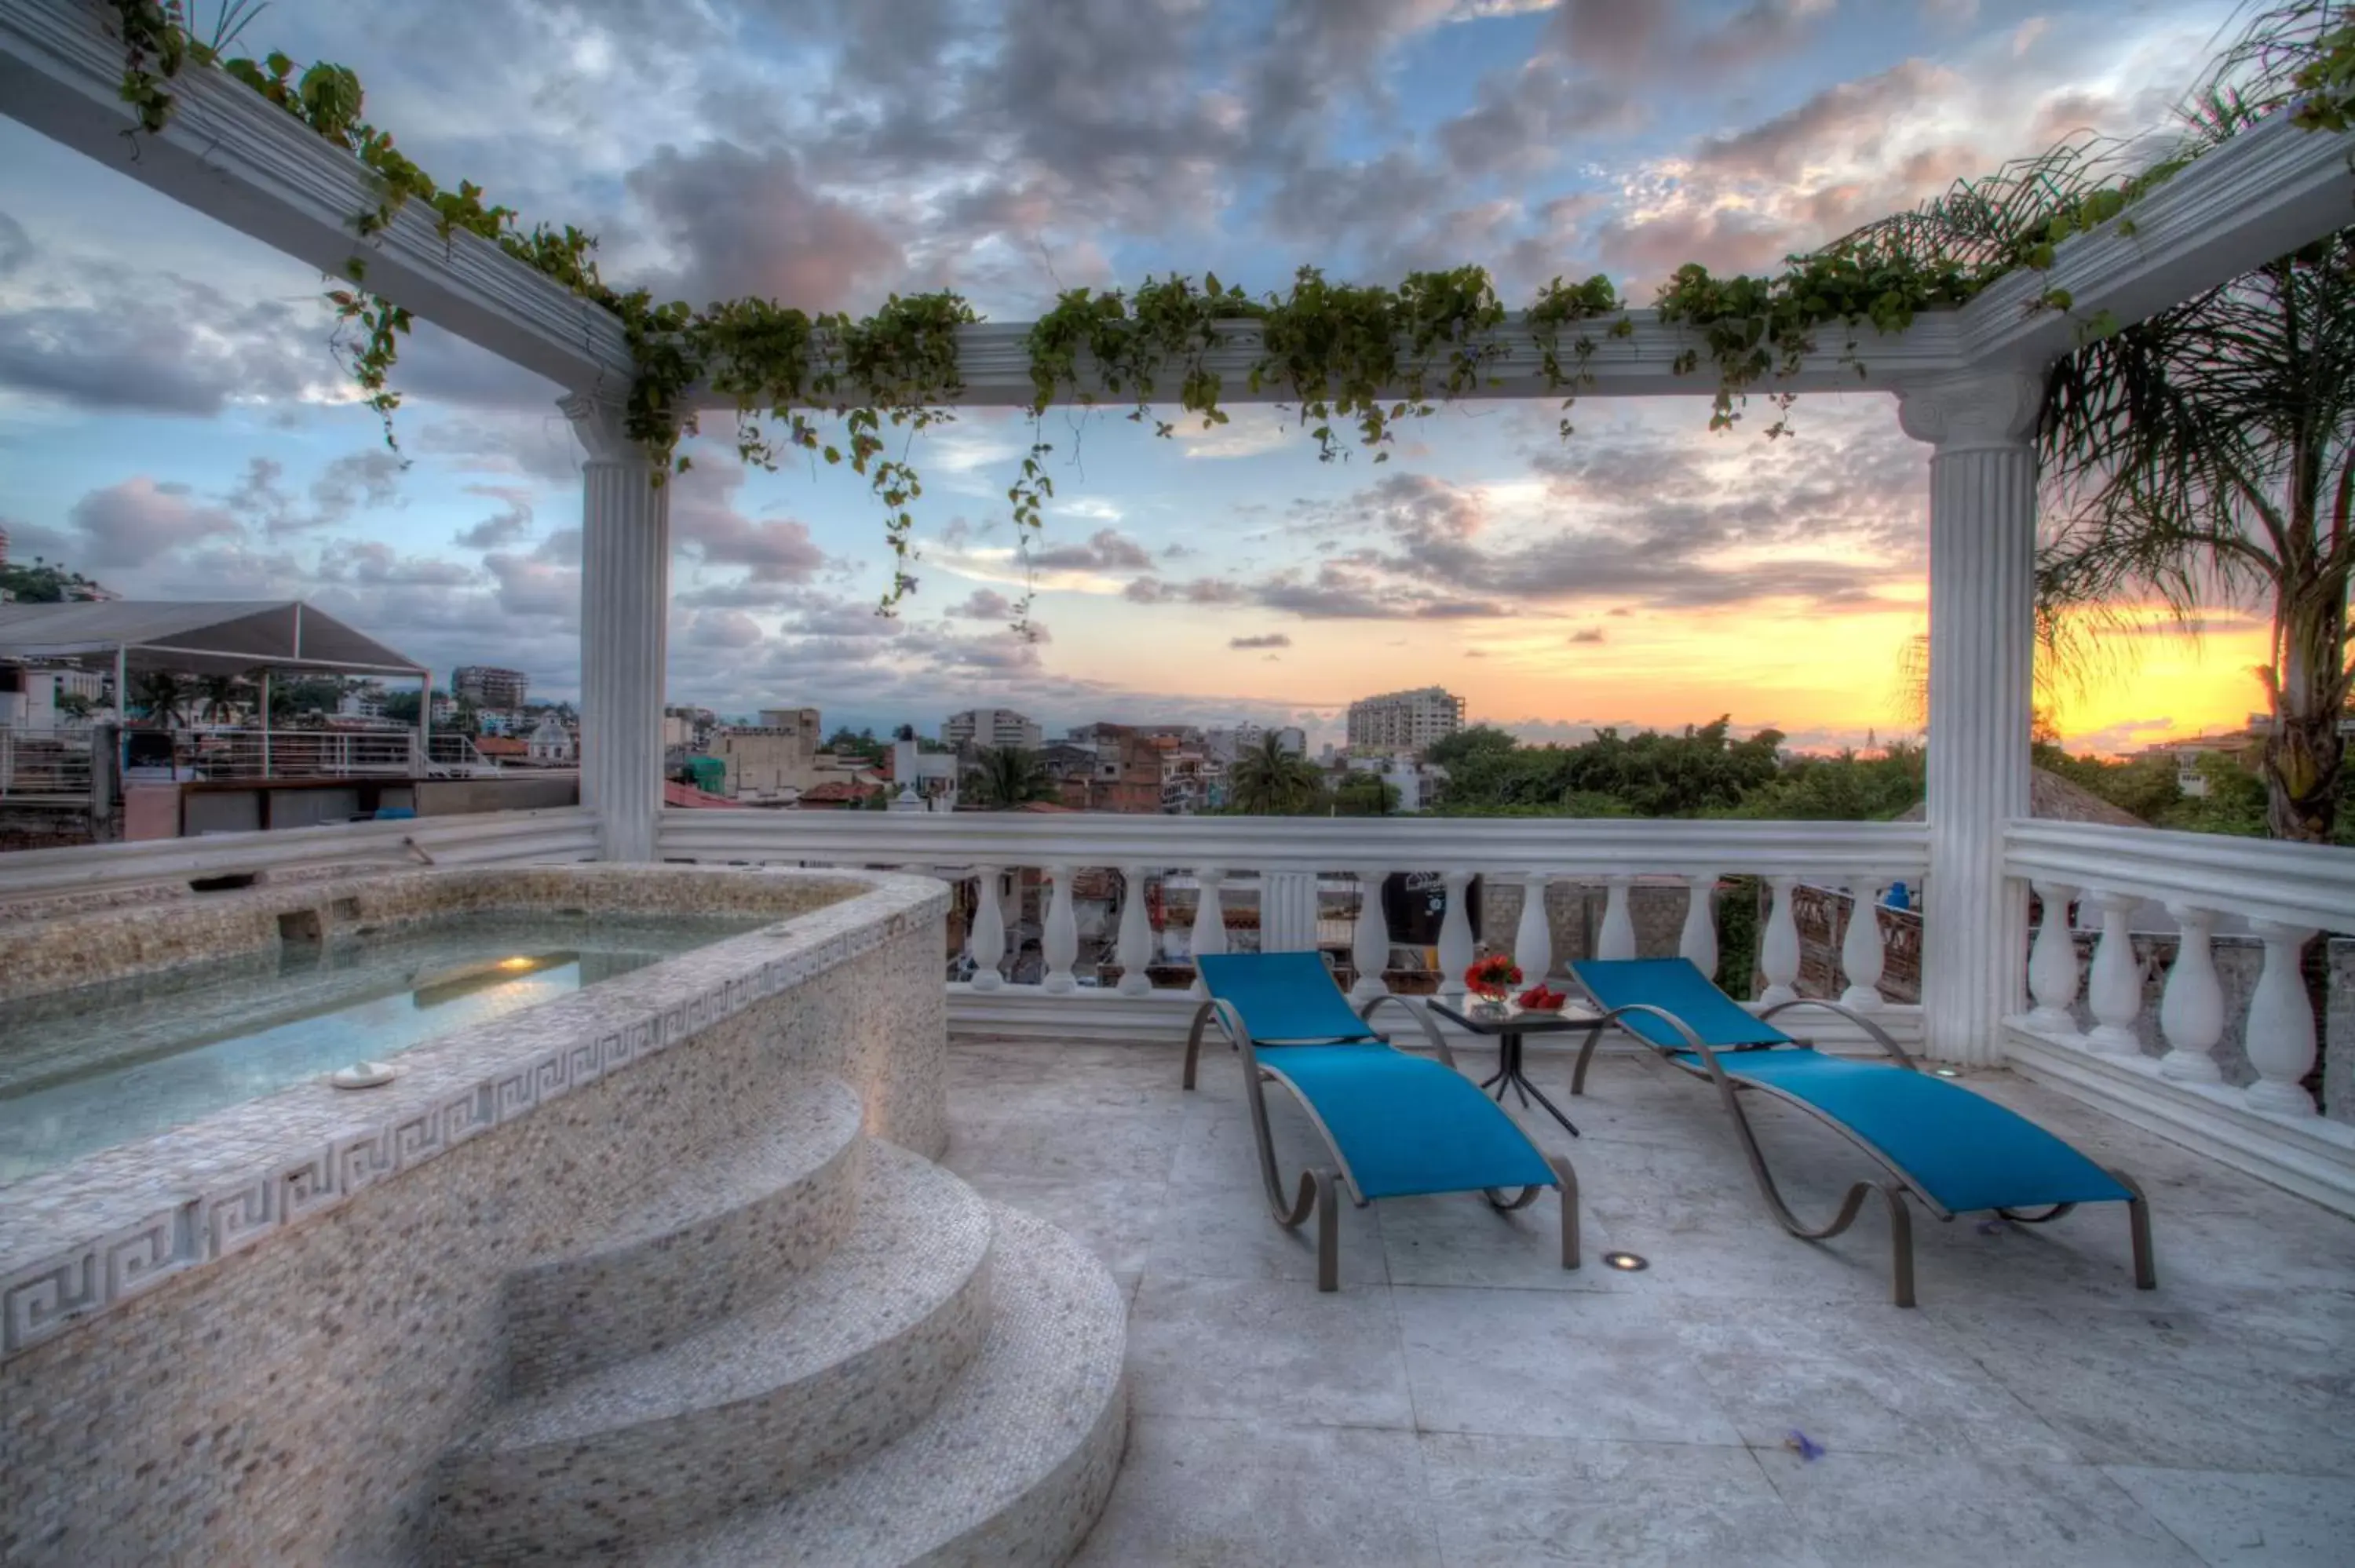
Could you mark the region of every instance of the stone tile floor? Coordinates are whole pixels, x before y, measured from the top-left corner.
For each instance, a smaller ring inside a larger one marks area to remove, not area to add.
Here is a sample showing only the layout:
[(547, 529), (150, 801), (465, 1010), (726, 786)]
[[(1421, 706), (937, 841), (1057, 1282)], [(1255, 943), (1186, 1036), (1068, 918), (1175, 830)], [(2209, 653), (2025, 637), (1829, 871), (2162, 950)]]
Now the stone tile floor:
[[(1114, 1045), (972, 1038), (953, 1044), (951, 1167), (986, 1194), (1046, 1217), (1093, 1245), (1131, 1294), (1132, 1444), (1114, 1493), (1081, 1564), (1961, 1563), (2344, 1563), (2355, 1560), (2355, 1224), (2005, 1073), (1964, 1080), (2139, 1177), (2152, 1199), (2160, 1288), (2134, 1291), (2124, 1210), (2097, 1205), (2039, 1229), (1916, 1219), (1920, 1309), (1902, 1312), (1887, 1300), (1887, 1224), (1872, 1211), (1838, 1241), (1814, 1246), (1785, 1235), (1766, 1214), (1711, 1091), (1646, 1057), (1600, 1058), (1583, 1100), (1567, 1102), (1567, 1058), (1531, 1051), (1532, 1077), (1563, 1101), (1586, 1135), (1573, 1141), (1540, 1113), (1518, 1113), (1545, 1146), (1570, 1153), (1582, 1185), (1586, 1267), (1556, 1267), (1553, 1199), (1501, 1217), (1473, 1195), (1389, 1202), (1345, 1216), (1342, 1291), (1315, 1291), (1312, 1225), (1291, 1236), (1264, 1210), (1234, 1058), (1206, 1054), (1201, 1090), (1180, 1091), (1176, 1042)], [(1870, 1163), (1804, 1116), (1763, 1104), (1754, 1118), (1796, 1209), (1821, 1214)], [(1289, 1160), (1314, 1151), (1313, 1134), (1278, 1093), (1277, 1141)], [(1615, 1247), (1647, 1256), (1648, 1272), (1614, 1274), (1595, 1260)], [(1810, 1462), (1785, 1446), (1794, 1428), (1825, 1449)], [(1483, 1077), (1494, 1053), (1476, 1049), (1461, 1064)]]

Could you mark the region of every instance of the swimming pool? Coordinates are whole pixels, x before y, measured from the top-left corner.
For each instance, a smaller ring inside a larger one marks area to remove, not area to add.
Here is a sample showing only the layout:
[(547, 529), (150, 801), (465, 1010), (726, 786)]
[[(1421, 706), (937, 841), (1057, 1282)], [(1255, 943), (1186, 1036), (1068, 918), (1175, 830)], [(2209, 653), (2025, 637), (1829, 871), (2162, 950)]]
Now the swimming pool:
[(337, 930), (323, 938), (0, 1003), (0, 1186), (171, 1128), (364, 1059), (395, 1061), (401, 1052), (764, 925), (768, 915), (636, 916), (623, 913), (493, 911), (453, 914), (391, 927)]

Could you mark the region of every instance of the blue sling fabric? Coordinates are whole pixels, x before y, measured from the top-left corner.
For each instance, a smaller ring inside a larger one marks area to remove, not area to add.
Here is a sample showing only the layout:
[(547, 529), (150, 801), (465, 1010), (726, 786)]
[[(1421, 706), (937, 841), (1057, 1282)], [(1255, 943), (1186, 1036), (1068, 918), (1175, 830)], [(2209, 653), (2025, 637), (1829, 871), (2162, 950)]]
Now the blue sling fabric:
[[(1718, 1059), (1728, 1075), (1782, 1092), (1848, 1128), (1901, 1169), (1918, 1191), (1951, 1213), (2131, 1199), (2131, 1192), (2083, 1154), (2043, 1128), (1960, 1085), (1887, 1063), (1836, 1057), (1802, 1048), (1724, 1054)], [(1677, 1058), (1698, 1066), (1697, 1054), (1681, 1052)]]
[[(1756, 1021), (1684, 959), (1640, 960), (1585, 960), (1570, 966), (1581, 982), (1606, 1010), (1638, 1002), (1657, 1007), (1680, 1018), (1710, 1047), (1770, 1044), (1788, 1048), (1721, 1052), (1716, 1060), (1728, 1075), (1797, 1100), (1849, 1130), (1899, 1169), (1922, 1194), (1950, 1213), (2131, 1199), (2133, 1193), (2088, 1158), (2036, 1124), (1958, 1085), (1888, 1062), (1833, 1057), (1797, 1044), (1771, 1025)], [(1673, 1060), (1704, 1073), (1707, 1065), (1660, 1020), (1635, 1013), (1619, 1021), (1632, 1032), (1668, 1050)]]
[[(1574, 961), (1568, 967), (1604, 1011), (1637, 1004), (1653, 1006), (1678, 1017), (1711, 1048), (1749, 1044), (1794, 1044), (1792, 1037), (1751, 1014), (1717, 987), (1689, 959), (1678, 959)], [(1686, 1048), (1687, 1041), (1662, 1020), (1639, 1012), (1620, 1019), (1620, 1025), (1653, 1044), (1673, 1051)]]
[(1210, 996), (1233, 1004), (1255, 1044), (1264, 1044), (1380, 1040), (1380, 1036), (1353, 1012), (1317, 953), (1295, 952), (1268, 954), (1209, 954), (1198, 959), (1198, 969)]
[(1201, 956), (1199, 969), (1211, 996), (1233, 1004), (1251, 1035), (1259, 1065), (1286, 1080), (1320, 1121), (1364, 1199), (1557, 1183), (1555, 1173), (1517, 1123), (1466, 1079), (1441, 1063), (1390, 1048), (1349, 1007), (1320, 957), (1312, 953)]
[(1465, 1077), (1436, 1062), (1375, 1044), (1259, 1048), (1258, 1062), (1288, 1081), (1311, 1107), (1349, 1168), (1359, 1196), (1369, 1200), (1394, 1196), (1554, 1184), (1558, 1178), (1523, 1131)]

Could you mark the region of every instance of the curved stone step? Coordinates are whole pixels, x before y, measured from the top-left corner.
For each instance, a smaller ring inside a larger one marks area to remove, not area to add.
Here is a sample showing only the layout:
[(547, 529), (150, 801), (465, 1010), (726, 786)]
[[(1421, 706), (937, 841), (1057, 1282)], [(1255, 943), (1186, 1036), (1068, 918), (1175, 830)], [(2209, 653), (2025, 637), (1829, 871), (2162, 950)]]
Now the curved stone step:
[(993, 1221), (987, 1206), (955, 1177), (892, 1145), (872, 1143), (858, 1224), (827, 1257), (765, 1300), (651, 1354), (616, 1364), (508, 1405), (444, 1460), (440, 1526), (448, 1556), (460, 1562), (570, 1561), (648, 1540), (782, 1497), (796, 1480), (875, 1451), (922, 1420), (979, 1352), (990, 1325)]
[(926, 1420), (885, 1449), (810, 1483), (782, 1502), (744, 1512), (617, 1560), (642, 1568), (739, 1568), (807, 1563), (849, 1568), (927, 1564), (1060, 1564), (1084, 1538), (1107, 1498), (1126, 1444), (1125, 1303), (1103, 1263), (1060, 1230), (1018, 1212), (993, 1205), (999, 1233), (994, 1252), (992, 1327), (981, 1354)]
[(866, 1160), (862, 1105), (855, 1090), (836, 1078), (814, 1077), (785, 1091), (762, 1138), (720, 1147), (677, 1162), (660, 1185), (634, 1198), (626, 1219), (591, 1246), (509, 1274), (502, 1283), (511, 1396), (527, 1395), (598, 1369), (652, 1352), (775, 1292), (796, 1274), (822, 1262), (854, 1224)]

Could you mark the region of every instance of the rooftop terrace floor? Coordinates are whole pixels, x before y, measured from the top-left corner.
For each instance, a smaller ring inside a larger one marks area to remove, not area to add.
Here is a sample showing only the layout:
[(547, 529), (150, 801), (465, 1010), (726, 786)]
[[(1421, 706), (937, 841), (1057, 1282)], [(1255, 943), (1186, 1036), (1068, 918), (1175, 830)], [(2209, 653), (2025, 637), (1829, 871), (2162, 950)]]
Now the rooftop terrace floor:
[[(1261, 1193), (1236, 1059), (1206, 1051), (1201, 1090), (1180, 1090), (1178, 1042), (1112, 1045), (961, 1037), (953, 1047), (951, 1167), (984, 1192), (1050, 1219), (1093, 1245), (1131, 1294), (1132, 1444), (1114, 1494), (1078, 1561), (1083, 1564), (1889, 1563), (2344, 1563), (2355, 1536), (2355, 1224), (2003, 1072), (1965, 1079), (2141, 1180), (2153, 1204), (2159, 1289), (2133, 1290), (2124, 1207), (2092, 1205), (2041, 1229), (1916, 1219), (1920, 1308), (1889, 1303), (1887, 1221), (1874, 1209), (1834, 1243), (1789, 1238), (1767, 1216), (1712, 1090), (1645, 1056), (1605, 1055), (1569, 1109), (1586, 1135), (1572, 1140), (1540, 1114), (1519, 1113), (1544, 1146), (1570, 1153), (1583, 1188), (1584, 1268), (1559, 1269), (1554, 1199), (1499, 1216), (1474, 1195), (1390, 1201), (1344, 1214), (1340, 1292), (1315, 1291), (1313, 1221), (1295, 1238), (1272, 1223)], [(1812, 1218), (1872, 1167), (1834, 1134), (1769, 1102), (1753, 1115), (1795, 1208)], [(1306, 1124), (1278, 1092), (1278, 1145), (1289, 1164), (1314, 1149)], [(1530, 1051), (1532, 1078), (1563, 1099), (1568, 1058)], [(1597, 1260), (1609, 1248), (1643, 1254), (1648, 1272), (1616, 1274)], [(1825, 1450), (1810, 1462), (1785, 1446), (1795, 1428)], [(1481, 1077), (1493, 1052), (1458, 1053)]]

